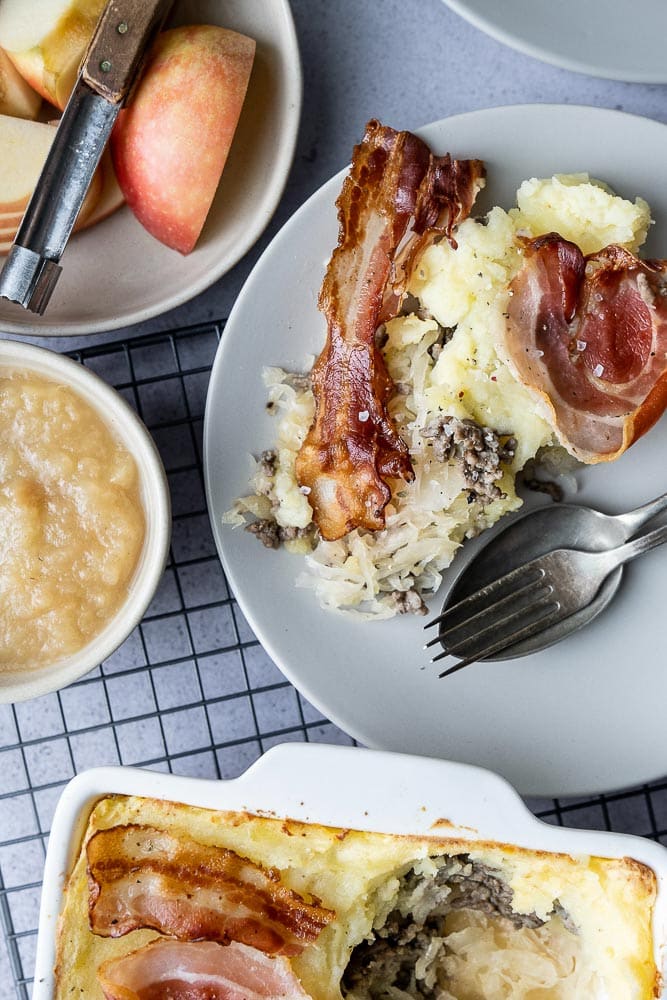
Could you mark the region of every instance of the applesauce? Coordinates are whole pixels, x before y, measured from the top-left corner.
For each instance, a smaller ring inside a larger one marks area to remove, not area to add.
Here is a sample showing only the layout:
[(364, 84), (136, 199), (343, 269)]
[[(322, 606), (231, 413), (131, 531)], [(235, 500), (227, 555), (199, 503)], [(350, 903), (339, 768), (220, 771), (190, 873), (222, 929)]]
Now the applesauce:
[(56, 661), (80, 650), (103, 629), (124, 601), (140, 555), (145, 532), (145, 517), (141, 501), (138, 471), (134, 459), (93, 407), (71, 388), (33, 372), (0, 367), (0, 669), (32, 668)]

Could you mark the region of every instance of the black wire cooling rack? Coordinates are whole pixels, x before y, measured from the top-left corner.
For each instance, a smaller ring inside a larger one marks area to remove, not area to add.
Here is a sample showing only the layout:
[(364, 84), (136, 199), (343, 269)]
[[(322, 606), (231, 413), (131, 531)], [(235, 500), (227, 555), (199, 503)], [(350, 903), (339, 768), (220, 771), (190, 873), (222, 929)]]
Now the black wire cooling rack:
[[(233, 778), (274, 743), (291, 740), (349, 744), (355, 742), (324, 718), (286, 681), (257, 642), (227, 586), (216, 553), (205, 503), (202, 467), (202, 426), (209, 375), (224, 321), (72, 352), (73, 356), (115, 386), (137, 410), (155, 438), (167, 471), (173, 503), (173, 534), (169, 562), (160, 587), (143, 620), (121, 648), (89, 675), (60, 692), (12, 706), (0, 706), (0, 916), (5, 938), (0, 940), (0, 1000), (28, 999), (34, 964), (42, 870), (53, 810), (64, 785), (77, 771), (96, 765), (128, 764), (200, 777)], [(528, 805), (542, 818), (555, 824), (635, 833), (667, 843), (667, 780), (618, 793), (578, 800), (528, 800)]]

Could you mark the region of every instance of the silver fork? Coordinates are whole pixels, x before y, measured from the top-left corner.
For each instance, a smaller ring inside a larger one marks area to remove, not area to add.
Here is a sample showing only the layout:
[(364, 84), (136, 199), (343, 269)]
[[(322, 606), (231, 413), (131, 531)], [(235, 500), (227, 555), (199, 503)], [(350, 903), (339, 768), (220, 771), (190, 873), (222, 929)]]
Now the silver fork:
[(461, 657), (461, 661), (438, 675), (443, 677), (462, 669), (472, 663), (490, 656), (559, 622), (563, 623), (563, 638), (570, 632), (565, 619), (588, 605), (594, 598), (604, 579), (618, 566), (667, 541), (667, 524), (615, 548), (600, 552), (590, 552), (573, 549), (558, 549), (536, 558), (491, 582), (476, 592), (450, 607), (427, 624), (426, 629), (440, 625), (438, 635), (427, 643), (425, 649), (441, 642), (444, 650), (431, 661), (436, 662), (449, 655)]

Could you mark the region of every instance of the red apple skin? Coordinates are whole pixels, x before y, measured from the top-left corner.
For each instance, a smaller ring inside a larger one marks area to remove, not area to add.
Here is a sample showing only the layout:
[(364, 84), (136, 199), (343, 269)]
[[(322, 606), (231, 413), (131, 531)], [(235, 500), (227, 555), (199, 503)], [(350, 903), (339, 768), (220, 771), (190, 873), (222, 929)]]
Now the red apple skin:
[(230, 30), (214, 26), (197, 25), (172, 29), (159, 36), (130, 106), (122, 111), (111, 137), (111, 149), (118, 182), (128, 205), (145, 229), (161, 242), (185, 255), (192, 251), (200, 234), (213, 199), (228, 155), (247, 89), (255, 53), (255, 41)]

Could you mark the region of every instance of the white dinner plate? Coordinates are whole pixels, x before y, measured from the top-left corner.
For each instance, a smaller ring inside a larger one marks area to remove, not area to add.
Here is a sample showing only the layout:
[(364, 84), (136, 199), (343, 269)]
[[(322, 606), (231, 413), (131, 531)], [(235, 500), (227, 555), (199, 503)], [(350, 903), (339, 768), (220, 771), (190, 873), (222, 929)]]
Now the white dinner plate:
[(297, 40), (288, 0), (176, 0), (172, 23), (190, 24), (197, 23), (217, 24), (253, 37), (258, 45), (247, 94), (227, 163), (205, 226), (193, 252), (185, 256), (163, 245), (146, 232), (125, 205), (105, 220), (72, 237), (62, 258), (63, 271), (44, 315), (40, 317), (0, 298), (0, 331), (20, 334), (62, 336), (93, 333), (141, 322), (179, 305), (206, 289), (234, 266), (263, 233), (280, 199), (293, 157), (300, 115), (302, 83)]
[(665, 57), (665, 38), (667, 34), (667, 5), (664, 0), (640, 0), (632, 4), (625, 0), (444, 0), (451, 8), (478, 28), (500, 41), (526, 54), (567, 69), (616, 80), (650, 83), (667, 83), (667, 61)]
[[(277, 665), (304, 695), (335, 723), (367, 745), (481, 764), (501, 773), (526, 794), (584, 794), (652, 779), (667, 772), (667, 670), (664, 665), (667, 550), (659, 548), (625, 570), (624, 585), (610, 608), (586, 629), (552, 648), (521, 659), (474, 665), (442, 681), (422, 650), (424, 618), (403, 615), (387, 622), (369, 623), (321, 610), (312, 592), (294, 587), (303, 558), (266, 549), (250, 533), (222, 524), (222, 515), (247, 488), (255, 454), (272, 445), (275, 424), (265, 410), (266, 392), (261, 375), (264, 364), (302, 370), (323, 345), (326, 326), (316, 304), (326, 263), (338, 236), (334, 203), (344, 176), (340, 173), (314, 194), (277, 235), (252, 272), (229, 318), (213, 370), (206, 410), (204, 452), (207, 494), (215, 538), (229, 581), (252, 628)], [(653, 121), (608, 110), (566, 106), (531, 105), (483, 110), (434, 123), (419, 131), (437, 152), (485, 159), (489, 177), (478, 207), (511, 206), (522, 178), (588, 170), (627, 197), (645, 196), (651, 205), (655, 222), (647, 246), (648, 255), (667, 257), (667, 193), (660, 165), (667, 162), (667, 127)], [(615, 463), (578, 472), (577, 501), (617, 513), (667, 490), (667, 419)], [(449, 585), (475, 543), (467, 544), (446, 578)], [(440, 607), (446, 587), (429, 602), (431, 611)]]

